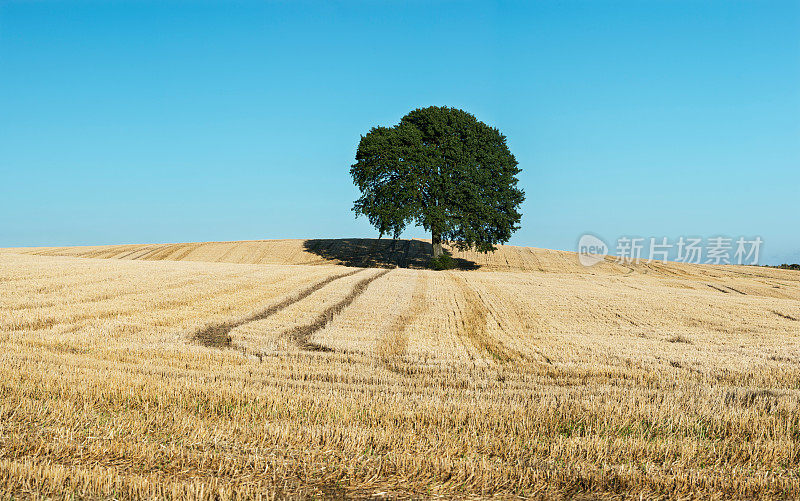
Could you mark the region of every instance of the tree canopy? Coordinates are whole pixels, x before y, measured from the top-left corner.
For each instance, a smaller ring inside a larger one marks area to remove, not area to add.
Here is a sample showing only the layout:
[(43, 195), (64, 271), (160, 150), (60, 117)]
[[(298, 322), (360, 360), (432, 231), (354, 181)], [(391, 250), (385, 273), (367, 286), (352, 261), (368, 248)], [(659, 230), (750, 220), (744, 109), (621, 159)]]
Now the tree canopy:
[(350, 174), (362, 194), (352, 207), (356, 215), (364, 215), (379, 232), (397, 238), (409, 223), (419, 224), (431, 232), (435, 258), (441, 254), (441, 241), (449, 241), (461, 250), (473, 248), (484, 253), (495, 249), (495, 244), (507, 242), (522, 218), (518, 208), (524, 199), (524, 191), (517, 187), (518, 163), (506, 144), (506, 137), (496, 129), (478, 120), (471, 114), (459, 109), (435, 106), (413, 110), (392, 127), (375, 127), (361, 138)]

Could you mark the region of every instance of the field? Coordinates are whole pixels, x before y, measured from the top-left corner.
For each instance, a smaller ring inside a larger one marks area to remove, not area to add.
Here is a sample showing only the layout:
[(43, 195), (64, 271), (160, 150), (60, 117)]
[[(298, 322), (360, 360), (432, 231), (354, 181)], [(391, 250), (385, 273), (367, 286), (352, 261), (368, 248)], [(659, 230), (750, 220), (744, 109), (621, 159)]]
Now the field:
[(263, 499), (275, 497), (349, 497), (712, 498), (800, 498), (800, 272), (753, 267), (658, 264), (621, 265), (609, 261), (584, 269), (572, 253), (507, 246), (488, 256), (456, 253), (472, 270), (438, 272), (416, 269), (424, 259), (425, 242), (283, 240), (246, 242), (0, 250), (0, 497)]

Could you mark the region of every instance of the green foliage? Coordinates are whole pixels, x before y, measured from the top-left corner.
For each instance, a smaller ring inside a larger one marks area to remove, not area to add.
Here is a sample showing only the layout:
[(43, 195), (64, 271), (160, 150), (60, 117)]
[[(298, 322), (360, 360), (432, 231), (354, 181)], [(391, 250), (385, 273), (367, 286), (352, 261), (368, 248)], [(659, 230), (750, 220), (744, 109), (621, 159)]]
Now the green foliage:
[(773, 268), (789, 270), (800, 271), (800, 264), (787, 264), (785, 263), (778, 266), (762, 265), (765, 267), (769, 267)]
[(517, 187), (519, 170), (516, 160), (507, 147), (505, 137), (498, 130), (483, 123), (465, 111), (446, 107), (429, 107), (412, 111), (393, 127), (376, 127), (362, 137), (350, 172), (361, 193), (353, 208), (356, 215), (364, 215), (380, 232), (397, 238), (409, 223), (419, 224), (432, 233), (433, 237), (452, 242), (460, 249), (474, 248), (482, 252), (494, 250), (494, 244), (506, 242), (519, 227), (521, 216), (518, 210), (525, 193)]
[(457, 262), (453, 259), (451, 255), (445, 252), (438, 257), (430, 259), (428, 263), (428, 268), (435, 270), (448, 270), (457, 268)]

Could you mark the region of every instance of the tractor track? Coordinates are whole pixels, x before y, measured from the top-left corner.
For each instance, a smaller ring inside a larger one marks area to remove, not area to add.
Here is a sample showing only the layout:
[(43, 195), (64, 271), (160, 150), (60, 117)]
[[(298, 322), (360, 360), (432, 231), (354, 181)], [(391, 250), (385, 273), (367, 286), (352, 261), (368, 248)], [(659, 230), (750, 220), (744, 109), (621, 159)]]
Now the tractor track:
[(507, 346), (501, 341), (490, 335), (486, 328), (486, 322), (490, 312), (480, 295), (460, 276), (450, 273), (450, 277), (465, 300), (465, 309), (462, 319), (462, 335), (477, 349), (491, 356), (496, 362), (503, 363), (521, 360), (524, 358), (520, 352)]
[(302, 349), (310, 351), (332, 351), (331, 349), (316, 343), (309, 341), (313, 334), (322, 329), (333, 320), (333, 318), (344, 310), (366, 291), (367, 287), (374, 281), (384, 276), (392, 270), (386, 269), (374, 275), (365, 278), (356, 283), (350, 293), (340, 301), (327, 308), (315, 318), (315, 320), (307, 324), (295, 327), (283, 333), (290, 338)]
[(427, 310), (428, 304), (426, 300), (428, 278), (426, 273), (418, 271), (410, 303), (394, 321), (390, 327), (380, 335), (375, 351), (377, 355), (386, 365), (395, 366), (406, 354), (409, 336), (408, 331), (409, 326)]
[(336, 280), (348, 277), (365, 270), (363, 268), (325, 278), (276, 304), (269, 306), (258, 312), (247, 317), (210, 324), (195, 331), (191, 336), (191, 340), (204, 346), (222, 348), (231, 347), (230, 331), (242, 325), (252, 322), (265, 319), (285, 308), (304, 299), (325, 286)]

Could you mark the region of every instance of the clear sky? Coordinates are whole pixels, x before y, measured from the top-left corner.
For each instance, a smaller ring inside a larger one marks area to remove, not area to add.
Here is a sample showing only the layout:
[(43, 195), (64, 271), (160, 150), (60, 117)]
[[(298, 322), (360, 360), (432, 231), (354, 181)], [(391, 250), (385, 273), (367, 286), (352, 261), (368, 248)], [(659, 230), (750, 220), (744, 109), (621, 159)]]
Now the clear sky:
[[(620, 236), (762, 236), (764, 263), (800, 262), (800, 2), (675, 1), (401, 2), (4, 1), (0, 0), (0, 246), (104, 244), (281, 238), (378, 236), (364, 219), (356, 220), (350, 210), (357, 193), (348, 175), (360, 135), (376, 125), (392, 125), (411, 109), (431, 105), (461, 107), (504, 132), (523, 170), (519, 180), (527, 195), (521, 227), (510, 244), (573, 250), (580, 235), (588, 230), (610, 241)], [(411, 228), (403, 236), (425, 236), (420, 229)]]

